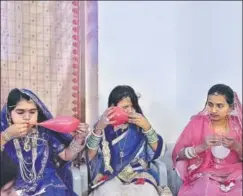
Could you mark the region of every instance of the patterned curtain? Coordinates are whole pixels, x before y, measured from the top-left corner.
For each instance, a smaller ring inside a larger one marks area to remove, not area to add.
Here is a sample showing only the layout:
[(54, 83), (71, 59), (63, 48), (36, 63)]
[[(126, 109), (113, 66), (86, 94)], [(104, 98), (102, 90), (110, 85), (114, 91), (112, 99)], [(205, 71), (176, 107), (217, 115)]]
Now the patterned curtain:
[[(97, 88), (98, 45), (97, 22), (97, 1), (88, 2), (82, 1), (1, 1), (1, 107), (6, 103), (6, 99), (9, 92), (12, 88), (26, 88), (35, 92), (48, 107), (54, 115), (72, 115), (77, 117), (84, 121), (86, 114), (86, 106), (88, 111), (93, 111), (88, 113), (89, 119), (92, 116), (97, 116), (98, 89)], [(85, 101), (91, 97), (90, 101)], [(92, 87), (92, 91), (88, 89)]]

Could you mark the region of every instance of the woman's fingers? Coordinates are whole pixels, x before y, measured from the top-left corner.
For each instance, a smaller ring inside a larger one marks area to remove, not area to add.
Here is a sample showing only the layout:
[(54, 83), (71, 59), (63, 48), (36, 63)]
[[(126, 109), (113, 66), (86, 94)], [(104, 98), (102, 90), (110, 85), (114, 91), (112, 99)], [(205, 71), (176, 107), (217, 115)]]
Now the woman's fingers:
[(131, 123), (136, 124), (138, 121), (135, 119), (128, 119), (128, 123)]
[(116, 122), (114, 119), (113, 121), (109, 121), (109, 124), (115, 124)]
[(114, 112), (113, 108), (109, 108), (107, 111), (106, 116), (111, 116), (109, 115), (114, 114), (115, 110)]

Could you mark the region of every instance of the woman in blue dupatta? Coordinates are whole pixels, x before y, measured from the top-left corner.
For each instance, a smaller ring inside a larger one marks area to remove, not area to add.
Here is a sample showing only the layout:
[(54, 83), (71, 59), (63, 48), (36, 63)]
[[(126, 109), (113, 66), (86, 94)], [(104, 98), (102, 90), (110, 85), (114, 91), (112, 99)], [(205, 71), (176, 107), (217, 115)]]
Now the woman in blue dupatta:
[[(90, 196), (118, 196), (122, 195), (157, 196), (159, 195), (158, 176), (150, 167), (150, 163), (164, 154), (165, 148), (165, 143), (160, 135), (157, 134), (143, 114), (138, 102), (138, 98), (134, 90), (129, 86), (116, 86), (110, 94), (108, 102), (108, 109), (103, 114), (95, 126), (94, 129), (87, 140), (87, 154), (90, 182)], [(113, 106), (117, 106), (123, 108), (130, 118), (127, 124), (116, 126), (112, 126), (113, 122), (111, 120), (114, 115)]]
[[(51, 131), (42, 127), (34, 126), (37, 122), (41, 122), (52, 118), (52, 116), (42, 101), (31, 91), (24, 89), (13, 89), (8, 96), (7, 104), (3, 108), (1, 112), (1, 150), (7, 152), (11, 159), (19, 165), (19, 174), (17, 179), (15, 188), (24, 196), (71, 196), (75, 195), (72, 189), (71, 182), (65, 182), (65, 173), (70, 165), (71, 161), (77, 154), (83, 150), (85, 146), (84, 142), (88, 132), (88, 128), (86, 124), (80, 124), (80, 130), (76, 131), (73, 137), (71, 134), (63, 134)], [(65, 165), (61, 169), (56, 167), (57, 163), (55, 161), (57, 157), (65, 161)]]

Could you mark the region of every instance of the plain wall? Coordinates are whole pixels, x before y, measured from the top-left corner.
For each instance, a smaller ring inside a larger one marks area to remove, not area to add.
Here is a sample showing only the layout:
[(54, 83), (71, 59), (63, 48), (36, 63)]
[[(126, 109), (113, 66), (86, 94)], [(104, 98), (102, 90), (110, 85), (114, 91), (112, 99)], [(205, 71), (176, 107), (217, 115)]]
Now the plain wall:
[(242, 96), (242, 2), (227, 2), (221, 1), (211, 2), (207, 1), (199, 2), (151, 2), (147, 1), (141, 2), (109, 1), (111, 2), (99, 1), (99, 113), (103, 112), (107, 106), (107, 102), (108, 96), (113, 87), (119, 84), (127, 84), (132, 86), (137, 92), (141, 93), (140, 103), (143, 109), (145, 114), (156, 129), (168, 142), (176, 140), (191, 116), (203, 108), (208, 90), (213, 84), (219, 83), (226, 83), (239, 93), (240, 99)]

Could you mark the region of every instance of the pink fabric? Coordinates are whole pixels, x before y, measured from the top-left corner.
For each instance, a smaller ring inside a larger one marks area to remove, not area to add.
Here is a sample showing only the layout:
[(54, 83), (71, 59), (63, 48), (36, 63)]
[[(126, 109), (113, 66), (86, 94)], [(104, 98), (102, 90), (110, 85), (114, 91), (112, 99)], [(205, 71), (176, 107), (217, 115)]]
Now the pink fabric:
[[(242, 194), (242, 163), (237, 153), (233, 151), (223, 160), (218, 160), (213, 157), (210, 149), (200, 154), (198, 158), (176, 162), (176, 158), (179, 153), (183, 148), (191, 146), (196, 146), (202, 144), (206, 136), (214, 134), (213, 130), (211, 130), (209, 125), (210, 121), (208, 116), (204, 111), (193, 117), (188, 124), (179, 138), (174, 148), (172, 155), (173, 162), (174, 166), (183, 182), (182, 188), (181, 186), (178, 196), (221, 196), (219, 195), (237, 196)], [(229, 117), (230, 133), (229, 131), (228, 136), (233, 138), (237, 140), (238, 142), (242, 143), (242, 129), (241, 124), (239, 120), (242, 119), (242, 107), (239, 100), (237, 96), (235, 96), (235, 109)], [(235, 185), (232, 190), (226, 193), (222, 192), (219, 187), (221, 183), (225, 183), (231, 181), (231, 180), (235, 181)]]

